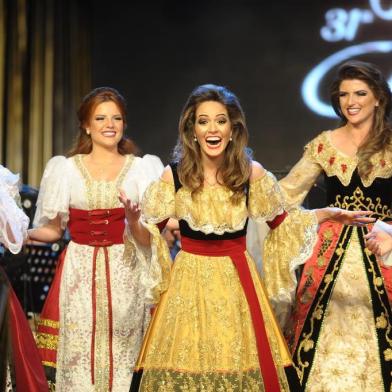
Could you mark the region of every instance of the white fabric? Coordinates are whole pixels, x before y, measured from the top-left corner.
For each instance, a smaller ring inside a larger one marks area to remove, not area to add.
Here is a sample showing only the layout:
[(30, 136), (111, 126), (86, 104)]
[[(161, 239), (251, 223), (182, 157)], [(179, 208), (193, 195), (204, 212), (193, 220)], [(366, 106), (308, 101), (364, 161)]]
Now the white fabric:
[[(379, 220), (377, 220), (372, 229), (372, 232), (376, 232), (383, 231), (392, 236), (392, 225), (391, 225)], [(392, 267), (392, 251), (390, 252), (389, 252), (383, 256), (381, 258), (383, 264), (388, 267)]]
[(0, 165), (0, 242), (4, 244), (11, 252), (15, 254), (20, 252), (21, 248), (26, 237), (29, 220), (22, 210), (17, 204), (20, 200), (19, 191), (19, 176), (12, 173), (7, 169)]
[[(90, 359), (90, 348), (92, 332), (92, 264), (94, 247), (78, 244), (71, 241), (67, 249), (61, 282), (60, 297), (60, 328), (56, 378), (56, 391), (106, 391), (108, 367), (108, 340), (99, 340), (99, 330), (96, 335), (95, 372), (95, 386), (91, 384)], [(142, 158), (127, 156), (128, 161), (134, 160), (120, 183), (92, 180), (85, 168), (83, 173), (77, 163), (78, 157), (67, 158), (59, 156), (53, 158), (48, 162), (42, 181), (34, 224), (39, 227), (59, 215), (64, 228), (69, 220), (69, 207), (80, 209), (113, 208), (121, 207), (118, 197), (118, 188), (122, 188), (130, 199), (135, 202), (140, 202), (144, 191), (150, 182), (160, 176), (163, 166), (159, 158), (149, 155)], [(145, 298), (146, 290), (140, 283), (141, 277), (146, 275), (145, 271), (146, 265), (136, 260), (136, 252), (127, 252), (123, 244), (109, 246), (110, 273), (113, 315), (113, 351), (114, 367), (113, 392), (128, 391), (131, 383), (133, 367), (141, 345), (147, 316)], [(103, 331), (104, 338), (108, 328), (106, 282), (103, 249), (98, 252), (96, 281), (97, 287), (97, 328)]]

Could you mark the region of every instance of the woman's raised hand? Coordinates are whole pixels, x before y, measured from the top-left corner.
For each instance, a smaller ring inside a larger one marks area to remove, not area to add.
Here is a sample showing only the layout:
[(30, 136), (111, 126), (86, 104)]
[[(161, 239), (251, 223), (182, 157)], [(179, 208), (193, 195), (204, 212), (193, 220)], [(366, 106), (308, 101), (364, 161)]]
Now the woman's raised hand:
[(122, 204), (123, 204), (125, 211), (125, 215), (129, 225), (131, 226), (138, 222), (141, 215), (141, 211), (139, 203), (135, 203), (128, 199), (124, 191), (120, 189), (119, 194), (119, 199)]

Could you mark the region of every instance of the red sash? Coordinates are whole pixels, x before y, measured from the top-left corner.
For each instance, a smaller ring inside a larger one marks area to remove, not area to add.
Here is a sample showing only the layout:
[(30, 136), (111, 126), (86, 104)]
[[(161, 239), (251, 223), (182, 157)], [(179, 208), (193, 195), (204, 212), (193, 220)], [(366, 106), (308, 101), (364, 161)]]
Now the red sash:
[(16, 296), (11, 286), (9, 289), (9, 301), (8, 305), (9, 317), (9, 328), (11, 337), (12, 353), (15, 370), (16, 388), (17, 392), (29, 391), (34, 392), (45, 392), (49, 391), (48, 385), (43, 368), (40, 362), (40, 357), (30, 328), (26, 320), (24, 313)]
[(252, 320), (256, 341), (260, 367), (266, 392), (275, 392), (280, 391), (280, 386), (268, 339), (260, 306), (245, 254), (246, 248), (246, 238), (242, 237), (231, 240), (196, 240), (182, 236), (181, 241), (183, 251), (194, 254), (206, 256), (215, 256), (217, 257), (226, 256), (230, 257), (237, 270), (241, 284), (247, 300)]
[[(113, 329), (112, 306), (110, 271), (108, 247), (114, 244), (122, 244), (125, 225), (125, 216), (123, 208), (108, 209), (86, 210), (75, 209), (70, 208), (70, 219), (68, 225), (72, 241), (79, 244), (94, 246), (92, 273), (92, 315), (93, 319), (91, 345), (91, 376), (92, 384), (95, 384), (95, 371), (94, 367), (95, 359), (96, 308), (96, 262), (99, 249), (102, 248), (104, 252), (105, 262), (106, 288), (108, 301), (109, 323), (109, 388), (112, 389), (113, 377)], [(57, 326), (57, 328), (50, 328), (50, 333), (55, 336), (58, 335), (59, 305), (59, 295), (62, 267), (64, 257), (62, 257), (46, 302), (41, 317), (43, 324), (40, 328), (39, 332), (47, 332), (48, 325)], [(44, 365), (51, 364), (55, 366), (56, 360), (56, 349), (49, 350), (44, 348), (42, 357)]]

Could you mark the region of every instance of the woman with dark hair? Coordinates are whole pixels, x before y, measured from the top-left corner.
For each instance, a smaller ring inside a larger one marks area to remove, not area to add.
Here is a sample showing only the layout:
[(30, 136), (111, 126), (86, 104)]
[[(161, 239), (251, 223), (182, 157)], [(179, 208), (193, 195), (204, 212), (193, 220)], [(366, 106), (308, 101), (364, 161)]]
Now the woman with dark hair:
[[(312, 255), (304, 265), (295, 296), (295, 306), (287, 327), (294, 363), (301, 382), (302, 390), (311, 391), (390, 391), (392, 387), (391, 363), (392, 357), (392, 269), (387, 267), (365, 248), (364, 237), (372, 226), (354, 227), (325, 221), (320, 227), (318, 241)], [(320, 174), (324, 174), (327, 200), (327, 204), (352, 211), (369, 210), (373, 218), (386, 221), (391, 221), (392, 182), (391, 127), (388, 121), (391, 108), (391, 91), (381, 72), (372, 64), (351, 60), (341, 66), (331, 89), (331, 102), (341, 121), (339, 128), (321, 133), (306, 146), (303, 157), (280, 183), (288, 207), (300, 205)], [(294, 286), (281, 286), (278, 292), (275, 288), (269, 290), (272, 300), (278, 293), (289, 301), (294, 297)], [(292, 265), (293, 272), (300, 266), (300, 261)], [(273, 276), (275, 266), (271, 266), (268, 276)]]
[[(149, 290), (152, 266), (138, 261), (147, 260), (150, 249), (140, 224), (138, 204), (148, 183), (158, 177), (164, 167), (156, 156), (135, 157), (135, 145), (123, 135), (126, 125), (126, 107), (124, 98), (113, 88), (104, 87), (95, 89), (84, 98), (78, 112), (80, 131), (77, 141), (68, 158), (61, 156), (54, 157), (47, 164), (41, 184), (34, 223), (37, 228), (29, 230), (29, 239), (51, 243), (60, 239), (65, 228), (69, 229), (71, 240), (58, 265), (56, 275), (42, 313), (37, 338), (39, 348), (50, 381), (56, 384), (56, 391), (125, 391), (129, 389), (132, 369), (138, 353), (149, 314), (147, 306), (151, 294)], [(133, 201), (124, 224), (125, 214), (120, 198), (126, 197)], [(134, 237), (147, 246), (135, 249), (132, 243)]]
[[(179, 220), (182, 250), (177, 254), (170, 277), (164, 274), (158, 292), (163, 293), (143, 345), (135, 371), (131, 387), (131, 391), (266, 391), (270, 392), (295, 390), (297, 381), (290, 357), (254, 263), (246, 250), (245, 236), (248, 217), (267, 222), (274, 228), (269, 239), (272, 247), (285, 246), (286, 254), (279, 260), (271, 253), (271, 261), (288, 265), (291, 259), (302, 259), (310, 256), (317, 233), (317, 222), (330, 218), (352, 223), (362, 219), (350, 213), (343, 213), (337, 209), (325, 209), (314, 212), (296, 210), (287, 215), (275, 178), (252, 159), (248, 148), (248, 133), (243, 112), (237, 97), (225, 87), (213, 85), (201, 85), (192, 92), (182, 112), (179, 123), (179, 137), (174, 152), (174, 162), (166, 168), (160, 180), (150, 185), (143, 199), (143, 218), (155, 244), (162, 244), (156, 224), (171, 217)], [(160, 261), (167, 271), (171, 258), (167, 250), (161, 253)], [(286, 267), (276, 279), (290, 279)]]

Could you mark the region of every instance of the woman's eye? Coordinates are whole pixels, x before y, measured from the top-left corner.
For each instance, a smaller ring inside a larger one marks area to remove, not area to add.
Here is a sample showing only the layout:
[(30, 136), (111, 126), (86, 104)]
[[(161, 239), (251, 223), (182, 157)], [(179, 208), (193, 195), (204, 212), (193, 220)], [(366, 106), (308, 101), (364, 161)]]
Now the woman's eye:
[(365, 91), (358, 91), (357, 94), (359, 96), (366, 96), (367, 94), (367, 92)]
[(103, 116), (98, 116), (94, 119), (97, 121), (101, 121), (105, 119)]
[(339, 97), (343, 97), (347, 95), (348, 94), (344, 92), (340, 92), (339, 95)]
[(122, 117), (121, 116), (117, 116), (113, 118), (117, 121), (122, 121)]
[(198, 120), (198, 124), (203, 125), (207, 124), (207, 120)]
[(225, 119), (221, 119), (217, 121), (219, 122), (218, 123), (222, 125), (227, 123), (227, 120)]

